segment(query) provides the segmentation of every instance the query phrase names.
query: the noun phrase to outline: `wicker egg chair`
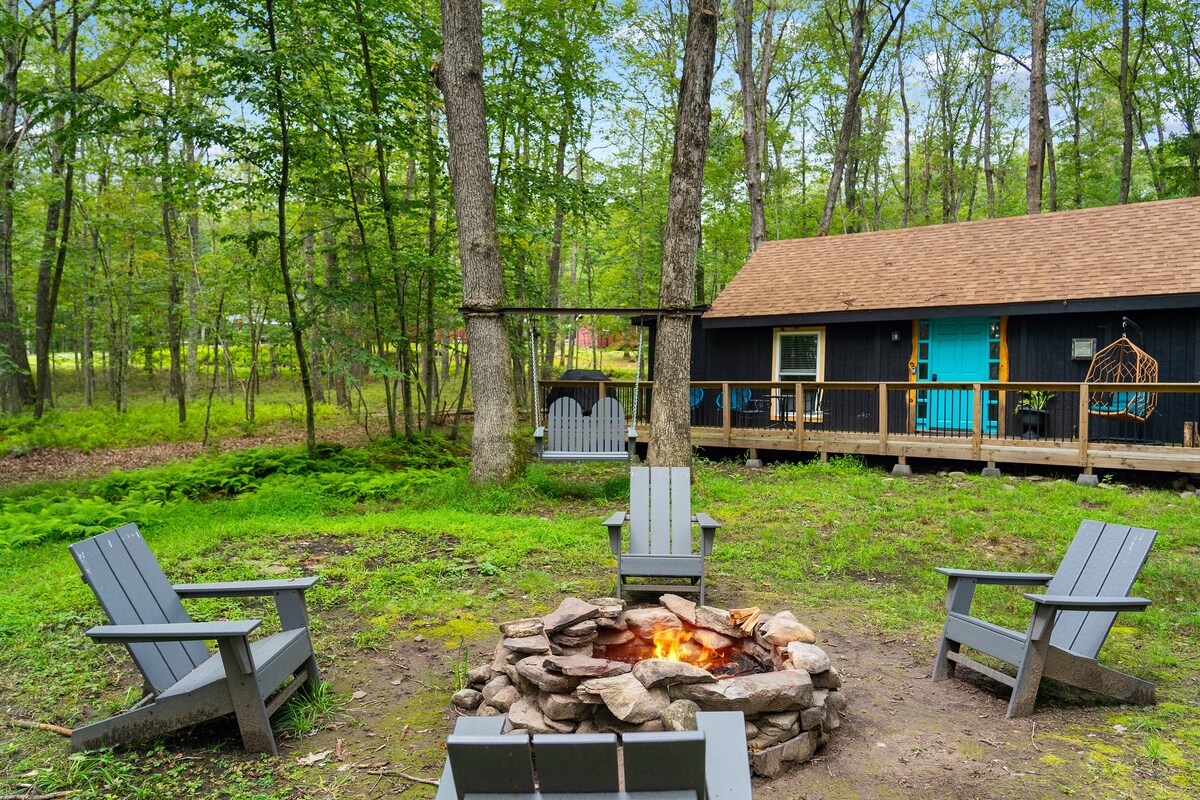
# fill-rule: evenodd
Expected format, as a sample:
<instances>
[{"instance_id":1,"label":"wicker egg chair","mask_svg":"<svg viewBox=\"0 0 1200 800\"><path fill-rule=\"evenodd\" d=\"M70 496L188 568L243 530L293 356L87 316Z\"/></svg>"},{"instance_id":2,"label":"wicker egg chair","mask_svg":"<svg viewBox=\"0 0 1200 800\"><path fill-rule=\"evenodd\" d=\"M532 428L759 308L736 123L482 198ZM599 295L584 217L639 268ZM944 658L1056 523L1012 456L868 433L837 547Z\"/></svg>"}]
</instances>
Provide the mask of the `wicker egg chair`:
<instances>
[{"instance_id":1,"label":"wicker egg chair","mask_svg":"<svg viewBox=\"0 0 1200 800\"><path fill-rule=\"evenodd\" d=\"M1132 342L1124 331L1121 337L1095 354L1085 379L1086 383L1156 383L1158 379L1158 364L1156 360ZM1143 422L1154 412L1157 402L1157 394L1152 392L1107 390L1089 392L1089 412L1093 415L1121 421L1132 421ZM1123 320L1123 327L1132 323L1128 320Z\"/></svg>"}]
</instances>

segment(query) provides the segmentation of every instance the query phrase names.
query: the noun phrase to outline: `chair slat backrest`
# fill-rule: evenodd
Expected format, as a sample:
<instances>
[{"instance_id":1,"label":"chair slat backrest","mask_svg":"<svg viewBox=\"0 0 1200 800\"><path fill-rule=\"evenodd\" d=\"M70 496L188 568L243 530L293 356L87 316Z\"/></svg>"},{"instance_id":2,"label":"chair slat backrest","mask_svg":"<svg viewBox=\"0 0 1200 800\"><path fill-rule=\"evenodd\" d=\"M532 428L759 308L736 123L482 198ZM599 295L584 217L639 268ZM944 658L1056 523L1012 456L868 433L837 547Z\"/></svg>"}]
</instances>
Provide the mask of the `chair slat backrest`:
<instances>
[{"instance_id":1,"label":"chair slat backrest","mask_svg":"<svg viewBox=\"0 0 1200 800\"><path fill-rule=\"evenodd\" d=\"M586 450L587 452L606 453L619 453L628 450L628 435L626 429L625 413L619 401L610 396L600 400L593 406L590 418L594 434Z\"/></svg>"},{"instance_id":2,"label":"chair slat backrest","mask_svg":"<svg viewBox=\"0 0 1200 800\"><path fill-rule=\"evenodd\" d=\"M560 397L551 404L547 414L546 449L552 451L563 451L572 452L577 451L577 443L581 437L580 432L584 422L582 410L578 403L571 397Z\"/></svg>"},{"instance_id":3,"label":"chair slat backrest","mask_svg":"<svg viewBox=\"0 0 1200 800\"><path fill-rule=\"evenodd\" d=\"M1083 520L1054 577L1047 587L1046 594L1082 597L1126 597L1146 560L1157 531L1091 520ZM1052 645L1089 658L1096 657L1116 617L1116 612L1063 611L1058 614L1051 638Z\"/></svg>"},{"instance_id":4,"label":"chair slat backrest","mask_svg":"<svg viewBox=\"0 0 1200 800\"><path fill-rule=\"evenodd\" d=\"M627 792L645 792L683 790L695 791L698 800L705 800L705 734L699 731L660 733L631 733L622 735L625 788Z\"/></svg>"},{"instance_id":5,"label":"chair slat backrest","mask_svg":"<svg viewBox=\"0 0 1200 800\"><path fill-rule=\"evenodd\" d=\"M112 624L121 625L183 623L192 621L134 523L74 544L69 547L86 581L93 591ZM126 646L150 686L157 692L169 688L209 657L210 653L202 642L165 642L161 643L134 643Z\"/></svg>"},{"instance_id":6,"label":"chair slat backrest","mask_svg":"<svg viewBox=\"0 0 1200 800\"><path fill-rule=\"evenodd\" d=\"M539 734L532 736L539 789L544 794L617 793L619 789L617 736L611 734Z\"/></svg>"},{"instance_id":7,"label":"chair slat backrest","mask_svg":"<svg viewBox=\"0 0 1200 800\"><path fill-rule=\"evenodd\" d=\"M528 734L513 734L498 736L476 736L452 734L446 741L447 755L458 800L469 794L530 795L535 789L532 755Z\"/></svg>"},{"instance_id":8,"label":"chair slat backrest","mask_svg":"<svg viewBox=\"0 0 1200 800\"><path fill-rule=\"evenodd\" d=\"M621 736L622 754L618 759L618 738L615 734L533 735L518 731L507 735L465 735L457 732L446 739L449 768L458 800L474 796L501 797L618 797L623 769L625 793L648 792L694 793L697 800L706 800L706 734L700 731L682 732L631 733Z\"/></svg>"},{"instance_id":9,"label":"chair slat backrest","mask_svg":"<svg viewBox=\"0 0 1200 800\"><path fill-rule=\"evenodd\" d=\"M690 496L690 470L685 467L656 467L636 466L631 468L630 513L630 554L692 555Z\"/></svg>"}]
</instances>

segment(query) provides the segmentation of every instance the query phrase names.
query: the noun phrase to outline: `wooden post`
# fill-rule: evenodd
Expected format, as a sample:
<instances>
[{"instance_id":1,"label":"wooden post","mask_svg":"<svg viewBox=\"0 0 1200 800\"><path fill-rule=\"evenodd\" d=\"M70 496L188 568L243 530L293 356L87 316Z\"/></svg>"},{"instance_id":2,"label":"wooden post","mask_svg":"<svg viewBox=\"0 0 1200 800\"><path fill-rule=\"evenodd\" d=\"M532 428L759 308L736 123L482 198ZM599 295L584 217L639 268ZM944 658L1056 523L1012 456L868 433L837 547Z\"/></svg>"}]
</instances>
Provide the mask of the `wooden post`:
<instances>
[{"instance_id":1,"label":"wooden post","mask_svg":"<svg viewBox=\"0 0 1200 800\"><path fill-rule=\"evenodd\" d=\"M598 385L598 400L603 400L606 395L606 381L600 381Z\"/></svg>"},{"instance_id":2,"label":"wooden post","mask_svg":"<svg viewBox=\"0 0 1200 800\"><path fill-rule=\"evenodd\" d=\"M722 424L726 446L731 446L731 404L730 386L727 381L722 384Z\"/></svg>"},{"instance_id":3,"label":"wooden post","mask_svg":"<svg viewBox=\"0 0 1200 800\"><path fill-rule=\"evenodd\" d=\"M1079 465L1085 468L1089 466L1088 455L1089 417L1089 385L1085 383L1080 385L1078 429L1079 459Z\"/></svg>"},{"instance_id":4,"label":"wooden post","mask_svg":"<svg viewBox=\"0 0 1200 800\"><path fill-rule=\"evenodd\" d=\"M972 421L972 457L975 461L980 459L981 451L983 422L982 417L982 388L980 383L975 383L972 390L973 394L972 399L973 418Z\"/></svg>"},{"instance_id":5,"label":"wooden post","mask_svg":"<svg viewBox=\"0 0 1200 800\"><path fill-rule=\"evenodd\" d=\"M887 455L888 431L888 407L887 384L880 382L878 386L879 441L879 451L880 455Z\"/></svg>"},{"instance_id":6,"label":"wooden post","mask_svg":"<svg viewBox=\"0 0 1200 800\"><path fill-rule=\"evenodd\" d=\"M1200 440L1197 439L1196 421L1185 421L1183 431L1183 447L1190 448L1200 446Z\"/></svg>"},{"instance_id":7,"label":"wooden post","mask_svg":"<svg viewBox=\"0 0 1200 800\"><path fill-rule=\"evenodd\" d=\"M805 416L804 409L804 389L803 384L799 382L795 384L794 407L793 412L796 434L796 448L798 452L803 450Z\"/></svg>"}]
</instances>

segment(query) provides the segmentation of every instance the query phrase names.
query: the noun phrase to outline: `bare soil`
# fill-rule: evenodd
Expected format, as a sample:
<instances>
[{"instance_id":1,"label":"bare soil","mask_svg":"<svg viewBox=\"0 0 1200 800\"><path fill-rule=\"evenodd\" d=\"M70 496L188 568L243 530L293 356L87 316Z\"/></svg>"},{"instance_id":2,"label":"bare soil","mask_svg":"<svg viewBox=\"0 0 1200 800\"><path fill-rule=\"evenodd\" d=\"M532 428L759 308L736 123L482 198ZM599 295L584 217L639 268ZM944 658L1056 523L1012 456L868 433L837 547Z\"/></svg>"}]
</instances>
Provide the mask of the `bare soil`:
<instances>
[{"instance_id":1,"label":"bare soil","mask_svg":"<svg viewBox=\"0 0 1200 800\"><path fill-rule=\"evenodd\" d=\"M824 636L822 643L837 660L849 706L848 715L811 763L793 767L775 779L754 779L754 797L758 800L829 800L851 798L1032 798L1064 796L1064 787L1077 796L1105 797L1102 787L1087 791L1090 778L1078 752L1053 736L1063 725L1105 713L1094 705L1042 710L1026 720L1005 720L1006 690L957 680L934 684L928 676L933 653L929 644L852 631ZM330 750L324 761L292 773L301 797L384 797L400 791L415 797L432 797L433 789L401 775L436 780L444 760L441 744L455 717L444 697L430 707L428 685L449 686L457 653L439 643L406 638L388 652L357 652L338 659L325 675L339 693L365 692L346 709L344 723L286 745L286 755L291 762ZM335 762L340 740L340 782L335 793L327 794L330 764ZM495 642L477 642L469 652L486 653ZM484 661L475 656L468 667Z\"/></svg>"},{"instance_id":2,"label":"bare soil","mask_svg":"<svg viewBox=\"0 0 1200 800\"><path fill-rule=\"evenodd\" d=\"M208 454L247 449L260 446L277 446L303 444L306 438L303 429L276 435L229 437L205 447L199 442L171 442L137 446L107 448L84 452L67 448L39 448L24 454L0 457L0 487L74 478L100 477L116 469L124 471L163 464ZM320 440L348 445L362 445L366 440L360 428L334 428L321 431Z\"/></svg>"}]
</instances>

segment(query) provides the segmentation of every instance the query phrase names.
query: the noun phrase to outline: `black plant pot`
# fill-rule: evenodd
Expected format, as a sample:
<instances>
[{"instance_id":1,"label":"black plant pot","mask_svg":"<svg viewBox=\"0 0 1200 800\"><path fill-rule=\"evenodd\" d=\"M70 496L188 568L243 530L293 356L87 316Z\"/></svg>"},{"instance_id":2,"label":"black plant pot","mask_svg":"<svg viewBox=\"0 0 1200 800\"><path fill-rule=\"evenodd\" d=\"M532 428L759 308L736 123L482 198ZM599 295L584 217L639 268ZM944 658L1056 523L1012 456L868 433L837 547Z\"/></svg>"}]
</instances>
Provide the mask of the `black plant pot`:
<instances>
[{"instance_id":1,"label":"black plant pot","mask_svg":"<svg viewBox=\"0 0 1200 800\"><path fill-rule=\"evenodd\" d=\"M1049 413L1044 409L1022 408L1017 411L1018 421L1021 427L1021 438L1028 439L1038 439L1044 436L1046 419Z\"/></svg>"}]
</instances>

